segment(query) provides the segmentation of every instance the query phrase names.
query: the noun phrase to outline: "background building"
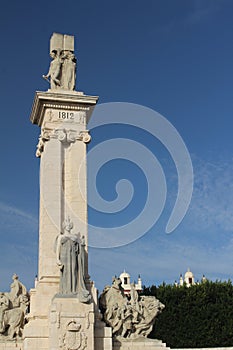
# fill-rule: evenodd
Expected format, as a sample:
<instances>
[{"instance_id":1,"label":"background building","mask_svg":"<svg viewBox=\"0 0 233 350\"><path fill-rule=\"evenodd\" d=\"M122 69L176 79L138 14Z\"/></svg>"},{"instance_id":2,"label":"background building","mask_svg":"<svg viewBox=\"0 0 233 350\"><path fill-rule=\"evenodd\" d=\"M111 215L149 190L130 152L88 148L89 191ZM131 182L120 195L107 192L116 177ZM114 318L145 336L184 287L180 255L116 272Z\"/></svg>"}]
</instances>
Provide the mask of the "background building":
<instances>
[{"instance_id":1,"label":"background building","mask_svg":"<svg viewBox=\"0 0 233 350\"><path fill-rule=\"evenodd\" d=\"M130 274L128 273L124 270L120 275L119 278L120 278L122 283L122 287L124 290L124 294L126 295L130 295L131 288L131 284L133 283L135 287L136 291L138 291L140 293L142 290L142 281L140 275L138 275L138 277L137 284L135 281L131 283L130 278Z\"/></svg>"}]
</instances>

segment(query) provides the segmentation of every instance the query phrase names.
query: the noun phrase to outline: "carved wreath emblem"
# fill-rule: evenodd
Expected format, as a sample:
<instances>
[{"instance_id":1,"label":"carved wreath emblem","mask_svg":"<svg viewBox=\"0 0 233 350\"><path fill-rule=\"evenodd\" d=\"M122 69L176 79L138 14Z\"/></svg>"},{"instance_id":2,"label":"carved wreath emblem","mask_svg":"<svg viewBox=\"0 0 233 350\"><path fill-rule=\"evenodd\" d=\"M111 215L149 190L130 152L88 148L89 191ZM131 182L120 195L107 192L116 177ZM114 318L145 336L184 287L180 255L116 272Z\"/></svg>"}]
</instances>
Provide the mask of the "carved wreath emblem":
<instances>
[{"instance_id":1,"label":"carved wreath emblem","mask_svg":"<svg viewBox=\"0 0 233 350\"><path fill-rule=\"evenodd\" d=\"M70 321L67 325L65 334L64 335L63 339L64 349L69 350L84 350L87 346L87 337L84 332L81 331L81 325L79 324L75 321Z\"/></svg>"}]
</instances>

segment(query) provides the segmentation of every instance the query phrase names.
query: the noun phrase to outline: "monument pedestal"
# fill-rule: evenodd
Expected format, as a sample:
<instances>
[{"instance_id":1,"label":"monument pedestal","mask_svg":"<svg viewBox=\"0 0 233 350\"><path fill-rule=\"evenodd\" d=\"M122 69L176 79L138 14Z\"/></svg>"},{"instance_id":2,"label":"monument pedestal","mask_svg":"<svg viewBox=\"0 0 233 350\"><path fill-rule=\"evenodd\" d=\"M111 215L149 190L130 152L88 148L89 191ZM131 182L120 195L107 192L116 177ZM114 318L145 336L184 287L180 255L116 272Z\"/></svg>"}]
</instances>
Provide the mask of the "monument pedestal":
<instances>
[{"instance_id":1,"label":"monument pedestal","mask_svg":"<svg viewBox=\"0 0 233 350\"><path fill-rule=\"evenodd\" d=\"M48 296L47 282L38 282L36 288L31 290L31 297L32 309L28 317L28 322L24 328L24 333L23 350L56 350L60 349L65 350L85 350L112 350L112 331L110 327L106 327L105 323L100 320L101 316L98 308L97 291L92 281L85 283L91 296L91 301L88 303L82 303L75 297L61 297L57 296L59 290L58 283L50 283L51 291L54 294L52 298ZM9 348L9 345L6 350L11 350L15 347ZM6 349L0 346L0 350Z\"/></svg>"},{"instance_id":2,"label":"monument pedestal","mask_svg":"<svg viewBox=\"0 0 233 350\"><path fill-rule=\"evenodd\" d=\"M67 297L59 298L55 297L52 302L50 314L49 344L49 350L66 349L66 350L73 349L78 349L83 350L86 348L89 350L94 350L94 323L95 319L94 312L94 303L86 304L82 303L76 298L65 298Z\"/></svg>"}]
</instances>

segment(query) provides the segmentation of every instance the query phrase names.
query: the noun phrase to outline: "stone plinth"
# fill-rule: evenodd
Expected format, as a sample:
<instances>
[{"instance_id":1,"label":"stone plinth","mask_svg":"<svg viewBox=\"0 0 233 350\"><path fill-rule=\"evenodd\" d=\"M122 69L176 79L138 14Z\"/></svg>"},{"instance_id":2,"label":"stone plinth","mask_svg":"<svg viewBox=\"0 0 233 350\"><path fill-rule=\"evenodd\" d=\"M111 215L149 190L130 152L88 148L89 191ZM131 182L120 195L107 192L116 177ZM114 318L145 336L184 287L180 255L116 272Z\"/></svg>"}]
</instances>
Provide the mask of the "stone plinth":
<instances>
[{"instance_id":1,"label":"stone plinth","mask_svg":"<svg viewBox=\"0 0 233 350\"><path fill-rule=\"evenodd\" d=\"M112 350L112 330L110 327L106 327L105 323L100 321L101 320L96 320L95 324L94 341L95 350Z\"/></svg>"},{"instance_id":2,"label":"stone plinth","mask_svg":"<svg viewBox=\"0 0 233 350\"><path fill-rule=\"evenodd\" d=\"M115 339L113 343L113 350L143 350L141 349L150 350L160 350L171 349L168 347L166 347L166 344L159 340L154 339L150 339L142 337L142 338L133 339L121 338Z\"/></svg>"},{"instance_id":3,"label":"stone plinth","mask_svg":"<svg viewBox=\"0 0 233 350\"><path fill-rule=\"evenodd\" d=\"M94 303L86 304L82 303L76 298L57 298L55 297L52 302L50 314L49 344L49 350L56 350L60 348L68 350L71 349L77 349L84 350L82 349L94 350Z\"/></svg>"},{"instance_id":4,"label":"stone plinth","mask_svg":"<svg viewBox=\"0 0 233 350\"><path fill-rule=\"evenodd\" d=\"M23 349L23 344L22 340L7 341L1 340L0 340L0 350L16 350Z\"/></svg>"}]
</instances>

